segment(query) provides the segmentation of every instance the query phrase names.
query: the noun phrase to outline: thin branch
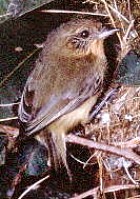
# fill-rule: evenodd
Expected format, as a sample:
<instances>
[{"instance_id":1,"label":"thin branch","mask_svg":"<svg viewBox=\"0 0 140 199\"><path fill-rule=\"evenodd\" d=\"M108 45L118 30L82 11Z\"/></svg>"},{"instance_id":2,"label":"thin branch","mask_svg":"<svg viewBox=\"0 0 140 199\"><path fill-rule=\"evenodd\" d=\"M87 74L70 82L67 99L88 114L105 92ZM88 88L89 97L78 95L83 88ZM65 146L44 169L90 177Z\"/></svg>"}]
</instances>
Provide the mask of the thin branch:
<instances>
[{"instance_id":1,"label":"thin branch","mask_svg":"<svg viewBox=\"0 0 140 199\"><path fill-rule=\"evenodd\" d=\"M110 7L110 5L104 0L100 0L104 5L107 12L109 16L111 21L114 28L117 28L115 22L109 9ZM120 34L118 33L116 33L120 42L121 47L121 49L123 45Z\"/></svg>"},{"instance_id":2,"label":"thin branch","mask_svg":"<svg viewBox=\"0 0 140 199\"><path fill-rule=\"evenodd\" d=\"M112 144L115 146L120 146L122 148L129 148L133 149L137 147L139 144L140 146L140 137L135 137L137 138L134 138L128 141L124 142L113 142Z\"/></svg>"},{"instance_id":3,"label":"thin branch","mask_svg":"<svg viewBox=\"0 0 140 199\"><path fill-rule=\"evenodd\" d=\"M19 105L20 103L21 102L17 102L15 103L4 104L0 104L0 107L8 107L16 105Z\"/></svg>"},{"instance_id":4,"label":"thin branch","mask_svg":"<svg viewBox=\"0 0 140 199\"><path fill-rule=\"evenodd\" d=\"M131 9L130 0L127 0L128 10L129 16L129 20L132 20L132 15L131 12L132 14Z\"/></svg>"},{"instance_id":5,"label":"thin branch","mask_svg":"<svg viewBox=\"0 0 140 199\"><path fill-rule=\"evenodd\" d=\"M67 10L59 10L52 9L48 10L43 10L40 12L47 13L54 13L69 14L80 14L84 15L99 16L108 17L108 15L100 13L85 12L81 11Z\"/></svg>"},{"instance_id":6,"label":"thin branch","mask_svg":"<svg viewBox=\"0 0 140 199\"><path fill-rule=\"evenodd\" d=\"M19 198L18 196L18 199L22 199L26 194L27 196L27 192L28 193L32 190L36 189L37 186L50 177L49 175L47 176L46 176L43 178L39 180L27 188L20 196Z\"/></svg>"},{"instance_id":7,"label":"thin branch","mask_svg":"<svg viewBox=\"0 0 140 199\"><path fill-rule=\"evenodd\" d=\"M123 38L123 42L124 40L125 44L128 37L128 35L129 35L131 30L134 26L134 24L135 20L132 20L129 25L125 34Z\"/></svg>"},{"instance_id":8,"label":"thin branch","mask_svg":"<svg viewBox=\"0 0 140 199\"><path fill-rule=\"evenodd\" d=\"M19 133L19 129L15 127L7 126L9 125L4 125L0 124L0 132L4 133L10 136L16 136L17 137Z\"/></svg>"},{"instance_id":9,"label":"thin branch","mask_svg":"<svg viewBox=\"0 0 140 199\"><path fill-rule=\"evenodd\" d=\"M19 118L17 117L7 117L9 118L4 118L0 119L0 122L10 121L11 120L15 120Z\"/></svg>"},{"instance_id":10,"label":"thin branch","mask_svg":"<svg viewBox=\"0 0 140 199\"><path fill-rule=\"evenodd\" d=\"M0 19L3 18L11 16L8 12L7 14L1 15L0 14Z\"/></svg>"},{"instance_id":11,"label":"thin branch","mask_svg":"<svg viewBox=\"0 0 140 199\"><path fill-rule=\"evenodd\" d=\"M138 184L138 182L134 180L129 171L130 164L129 166L128 164L124 159L123 157L122 161L123 163L123 167L127 175L127 176L132 183L136 185Z\"/></svg>"},{"instance_id":12,"label":"thin branch","mask_svg":"<svg viewBox=\"0 0 140 199\"><path fill-rule=\"evenodd\" d=\"M79 144L83 146L87 147L91 149L94 149L92 148L106 152L112 153L117 155L120 156L121 156L133 161L134 162L140 165L140 156L135 153L130 149L126 148L120 148L113 146L102 143L97 142L80 137L70 134L66 137L66 141L72 143Z\"/></svg>"},{"instance_id":13,"label":"thin branch","mask_svg":"<svg viewBox=\"0 0 140 199\"><path fill-rule=\"evenodd\" d=\"M139 189L140 187L139 185L127 184L125 185L115 185L107 187L104 189L104 193L109 193L117 191L132 189ZM97 187L95 188L90 190L86 192L81 194L78 196L70 198L71 199L83 199L89 196L92 196L97 195L98 190L99 192L99 187Z\"/></svg>"},{"instance_id":14,"label":"thin branch","mask_svg":"<svg viewBox=\"0 0 140 199\"><path fill-rule=\"evenodd\" d=\"M122 18L125 22L129 24L130 22L128 19L117 10L110 5L108 3L108 7L115 13ZM102 0L100 1L104 3L104 0Z\"/></svg>"},{"instance_id":15,"label":"thin branch","mask_svg":"<svg viewBox=\"0 0 140 199\"><path fill-rule=\"evenodd\" d=\"M83 199L89 196L94 196L92 197L97 198L98 191L101 189L99 187L95 187L95 188L86 192L81 194L78 196L70 198L71 199Z\"/></svg>"}]
</instances>

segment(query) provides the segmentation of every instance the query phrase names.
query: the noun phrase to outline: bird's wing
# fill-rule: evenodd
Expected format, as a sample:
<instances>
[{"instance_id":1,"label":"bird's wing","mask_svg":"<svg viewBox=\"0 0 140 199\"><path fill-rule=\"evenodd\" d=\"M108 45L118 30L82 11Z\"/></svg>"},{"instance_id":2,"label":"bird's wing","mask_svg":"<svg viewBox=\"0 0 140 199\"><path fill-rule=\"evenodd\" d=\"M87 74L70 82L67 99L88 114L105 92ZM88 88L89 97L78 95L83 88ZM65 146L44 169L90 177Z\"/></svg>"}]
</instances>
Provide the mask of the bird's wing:
<instances>
[{"instance_id":1,"label":"bird's wing","mask_svg":"<svg viewBox=\"0 0 140 199\"><path fill-rule=\"evenodd\" d=\"M69 90L62 93L65 93L61 95L57 95L53 92L51 95L47 95L50 91L46 92L47 88L45 90L46 94L45 99L45 103L41 105L37 108L35 106L34 101L36 89L29 92L28 89L28 85L24 90L22 97L21 102L19 109L19 118L23 125L26 135L30 135L40 130L61 116L65 114L70 112L79 106L80 106L81 103L87 99L87 96L82 96L84 95L78 96L73 90ZM37 99L43 97L41 95L35 100L37 101L40 99ZM35 87L38 85L34 86Z\"/></svg>"}]
</instances>

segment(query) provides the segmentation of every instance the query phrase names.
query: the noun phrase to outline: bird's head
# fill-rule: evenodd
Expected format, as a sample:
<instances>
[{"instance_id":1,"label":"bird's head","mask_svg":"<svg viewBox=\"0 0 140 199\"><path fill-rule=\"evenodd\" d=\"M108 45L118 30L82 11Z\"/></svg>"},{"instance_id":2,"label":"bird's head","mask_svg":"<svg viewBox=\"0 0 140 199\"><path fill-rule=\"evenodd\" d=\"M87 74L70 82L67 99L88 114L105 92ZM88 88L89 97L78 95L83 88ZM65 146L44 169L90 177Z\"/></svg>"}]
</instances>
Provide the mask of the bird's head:
<instances>
[{"instance_id":1,"label":"bird's head","mask_svg":"<svg viewBox=\"0 0 140 199\"><path fill-rule=\"evenodd\" d=\"M52 32L51 37L47 40L53 40L53 50L62 55L62 56L71 57L82 57L91 54L94 56L101 56L99 57L105 56L104 53L103 41L109 36L113 34L117 31L119 31L117 29L107 30L104 26L103 28L101 23L94 20L86 19L79 19L77 20L73 20L61 25L60 27L55 30L55 32Z\"/></svg>"}]
</instances>

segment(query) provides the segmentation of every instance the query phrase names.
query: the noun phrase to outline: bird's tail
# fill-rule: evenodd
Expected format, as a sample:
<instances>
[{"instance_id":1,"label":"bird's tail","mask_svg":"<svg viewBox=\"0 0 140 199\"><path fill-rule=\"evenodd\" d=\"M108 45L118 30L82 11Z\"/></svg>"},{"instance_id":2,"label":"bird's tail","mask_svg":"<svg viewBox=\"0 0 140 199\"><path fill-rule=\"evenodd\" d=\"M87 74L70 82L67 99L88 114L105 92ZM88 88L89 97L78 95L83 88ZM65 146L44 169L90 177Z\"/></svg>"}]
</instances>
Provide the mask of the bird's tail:
<instances>
[{"instance_id":1,"label":"bird's tail","mask_svg":"<svg viewBox=\"0 0 140 199\"><path fill-rule=\"evenodd\" d=\"M72 175L67 162L67 153L66 144L65 137L65 133L59 132L61 133L57 132L58 133L54 132L51 132L53 144L52 150L52 154L54 162L55 169L58 170L62 164L63 163L67 171L68 177L69 175L69 179L72 180Z\"/></svg>"}]
</instances>

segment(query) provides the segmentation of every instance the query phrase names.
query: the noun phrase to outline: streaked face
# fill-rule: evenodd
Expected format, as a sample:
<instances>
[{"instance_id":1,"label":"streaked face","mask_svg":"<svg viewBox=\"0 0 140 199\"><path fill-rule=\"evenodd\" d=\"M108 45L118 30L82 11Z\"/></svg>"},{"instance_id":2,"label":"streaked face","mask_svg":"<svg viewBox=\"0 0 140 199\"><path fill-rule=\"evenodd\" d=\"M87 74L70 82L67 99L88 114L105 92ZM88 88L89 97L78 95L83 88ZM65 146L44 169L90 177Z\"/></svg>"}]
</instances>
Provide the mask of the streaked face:
<instances>
[{"instance_id":1,"label":"streaked face","mask_svg":"<svg viewBox=\"0 0 140 199\"><path fill-rule=\"evenodd\" d=\"M102 48L103 41L101 38L99 41L98 37L100 33L103 29L102 30L102 25L101 23L90 20L85 19L85 20L72 21L64 26L63 25L63 29L66 31L63 31L61 37L63 41L65 53L66 51L70 57L70 55L81 57L87 55L95 52L93 52L98 45L101 45ZM61 31L61 26L60 29Z\"/></svg>"},{"instance_id":2,"label":"streaked face","mask_svg":"<svg viewBox=\"0 0 140 199\"><path fill-rule=\"evenodd\" d=\"M77 19L69 22L65 24L63 24L50 34L47 40L47 42L50 47L50 44L53 44L52 49L52 54L53 54L60 58L61 57L69 57L78 58L83 57L89 55L100 57L100 54L103 58L105 56L104 52L104 48L103 45L104 39L113 34L118 30L115 29L111 30L107 30L104 26L103 28L101 23L93 20L85 19ZM51 47L50 50L51 52Z\"/></svg>"}]
</instances>

